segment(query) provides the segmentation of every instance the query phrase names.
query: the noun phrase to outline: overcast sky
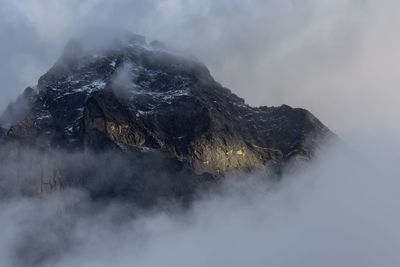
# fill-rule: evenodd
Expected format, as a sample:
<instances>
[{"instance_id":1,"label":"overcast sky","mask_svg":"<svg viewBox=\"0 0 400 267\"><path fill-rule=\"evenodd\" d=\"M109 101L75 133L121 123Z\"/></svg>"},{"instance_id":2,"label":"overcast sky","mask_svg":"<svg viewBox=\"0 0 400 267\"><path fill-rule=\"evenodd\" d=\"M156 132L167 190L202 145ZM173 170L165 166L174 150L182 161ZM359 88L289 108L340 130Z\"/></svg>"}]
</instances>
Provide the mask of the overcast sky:
<instances>
[{"instance_id":1,"label":"overcast sky","mask_svg":"<svg viewBox=\"0 0 400 267\"><path fill-rule=\"evenodd\" d=\"M18 1L0 0L0 70L1 92L0 107L15 98L27 85L35 84L39 76L51 66L60 54L63 47L70 38L85 29L104 30L104 39L108 36L106 28L119 27L147 36L148 40L158 39L177 49L193 54L208 65L216 79L244 98L252 105L279 105L283 103L309 109L335 131L345 134L352 131L355 125L359 127L377 122L390 126L393 121L400 121L399 98L400 56L399 3L393 0L251 0L247 1L237 0L117 0L113 1L95 0L58 0Z\"/></svg>"}]
</instances>

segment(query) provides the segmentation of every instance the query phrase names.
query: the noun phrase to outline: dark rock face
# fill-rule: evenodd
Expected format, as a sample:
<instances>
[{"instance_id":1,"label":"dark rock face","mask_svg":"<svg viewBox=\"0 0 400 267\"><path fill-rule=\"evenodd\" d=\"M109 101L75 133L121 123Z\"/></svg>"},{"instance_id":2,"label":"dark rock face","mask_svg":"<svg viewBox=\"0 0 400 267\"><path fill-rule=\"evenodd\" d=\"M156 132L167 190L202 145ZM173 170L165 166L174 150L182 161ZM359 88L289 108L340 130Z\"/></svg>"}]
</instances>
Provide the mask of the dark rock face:
<instances>
[{"instance_id":1,"label":"dark rock face","mask_svg":"<svg viewBox=\"0 0 400 267\"><path fill-rule=\"evenodd\" d=\"M197 60L180 56L169 51L157 41L147 45L143 37L133 35L128 38L115 42L112 46L95 51L86 51L79 42L71 42L58 62L41 78L35 88L28 87L23 94L14 104L9 106L1 121L2 125L8 125L7 139L31 145L45 150L59 148L75 151L88 149L96 151L118 151L122 153L160 153L188 172L199 174L209 173L217 177L233 171L242 171L253 170L271 165L278 166L292 159L309 159L320 143L333 135L322 123L306 110L293 108L285 105L278 107L250 107L240 98L214 80L205 66Z\"/></svg>"},{"instance_id":2,"label":"dark rock face","mask_svg":"<svg viewBox=\"0 0 400 267\"><path fill-rule=\"evenodd\" d=\"M4 143L6 135L6 133L5 129L3 129L0 125L0 144Z\"/></svg>"},{"instance_id":3,"label":"dark rock face","mask_svg":"<svg viewBox=\"0 0 400 267\"><path fill-rule=\"evenodd\" d=\"M30 110L37 98L37 92L33 88L29 87L24 90L24 91L17 99L14 103L9 104L5 111L0 117L0 125L7 127L14 125L25 119L30 112Z\"/></svg>"},{"instance_id":4,"label":"dark rock face","mask_svg":"<svg viewBox=\"0 0 400 267\"><path fill-rule=\"evenodd\" d=\"M178 161L157 151L144 153L139 151L128 151L119 153L115 151L89 151L67 152L58 150L52 151L34 150L12 144L12 146L0 148L0 199L11 197L20 194L30 196L44 196L52 192L59 192L71 188L77 188L87 190L92 200L104 202L117 200L126 201L144 207L150 207L166 200L181 200L188 204L195 195L197 191L210 185L215 184L216 180L212 175L206 174L198 175Z\"/></svg>"}]
</instances>

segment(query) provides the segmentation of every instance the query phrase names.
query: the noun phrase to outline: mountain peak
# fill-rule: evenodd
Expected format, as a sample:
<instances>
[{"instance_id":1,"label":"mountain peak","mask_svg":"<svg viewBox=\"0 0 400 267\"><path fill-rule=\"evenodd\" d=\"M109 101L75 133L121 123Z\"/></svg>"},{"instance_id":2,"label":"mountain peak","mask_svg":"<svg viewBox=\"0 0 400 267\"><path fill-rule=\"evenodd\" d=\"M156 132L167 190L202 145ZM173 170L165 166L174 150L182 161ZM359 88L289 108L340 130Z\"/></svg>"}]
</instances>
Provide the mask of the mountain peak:
<instances>
[{"instance_id":1,"label":"mountain peak","mask_svg":"<svg viewBox=\"0 0 400 267\"><path fill-rule=\"evenodd\" d=\"M92 29L89 31L85 31L81 34L74 37L68 41L64 49L64 53L67 52L74 52L77 47L82 51L98 51L112 49L119 49L127 47L131 45L144 46L148 46L145 36L140 35L132 33L132 32L120 29L107 29L95 31Z\"/></svg>"},{"instance_id":2,"label":"mountain peak","mask_svg":"<svg viewBox=\"0 0 400 267\"><path fill-rule=\"evenodd\" d=\"M94 41L76 40L69 42L62 56L52 68L40 78L37 87L39 92L31 95L26 118L8 130L22 140L28 126L38 135L26 135L27 139L37 138L52 146L77 149L107 149L111 147L124 151L137 150L156 150L174 158L197 173L209 173L219 176L232 171L254 170L267 165L276 166L294 158L310 158L317 146L332 133L310 113L302 109L294 109L288 106L254 108L249 106L240 98L214 80L207 68L199 61L169 52L159 41L148 44L142 36L125 33L122 38L112 39L107 45L95 46L88 45ZM24 126L24 132L19 134L20 125ZM35 143L34 139L28 143Z\"/></svg>"}]
</instances>

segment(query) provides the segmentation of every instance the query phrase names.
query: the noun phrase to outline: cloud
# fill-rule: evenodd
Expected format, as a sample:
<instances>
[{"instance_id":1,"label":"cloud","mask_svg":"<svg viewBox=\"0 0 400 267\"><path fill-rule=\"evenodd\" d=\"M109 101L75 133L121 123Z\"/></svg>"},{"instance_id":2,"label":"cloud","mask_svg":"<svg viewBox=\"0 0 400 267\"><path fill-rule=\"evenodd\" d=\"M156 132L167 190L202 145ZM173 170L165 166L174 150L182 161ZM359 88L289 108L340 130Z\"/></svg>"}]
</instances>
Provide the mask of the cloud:
<instances>
[{"instance_id":1,"label":"cloud","mask_svg":"<svg viewBox=\"0 0 400 267\"><path fill-rule=\"evenodd\" d=\"M117 69L116 73L113 78L111 86L113 91L119 99L128 99L130 95L130 94L134 94L136 85L135 82L136 77L136 72L135 67L130 64L126 63L123 63L122 66Z\"/></svg>"},{"instance_id":2,"label":"cloud","mask_svg":"<svg viewBox=\"0 0 400 267\"><path fill-rule=\"evenodd\" d=\"M391 127L393 122L399 119L399 111L395 100L399 97L396 82L399 66L397 49L400 39L395 28L398 22L397 10L399 6L396 1L358 0L320 1L314 0L252 1L170 0L133 1L119 0L110 2L99 0L75 1L62 1L43 0L38 2L26 1L11 2L3 0L0 4L2 12L0 33L3 41L0 48L2 61L0 65L2 86L2 98L0 106L4 106L21 92L25 86L35 84L38 77L52 65L60 54L65 43L73 36L85 31L98 31L104 39L111 37L114 29L120 27L136 33L146 35L149 40L158 39L167 43L172 47L195 55L208 65L218 80L254 105L279 105L284 103L309 109L341 135L351 134L354 125L376 123Z\"/></svg>"},{"instance_id":3,"label":"cloud","mask_svg":"<svg viewBox=\"0 0 400 267\"><path fill-rule=\"evenodd\" d=\"M366 138L350 153L338 147L333 147L323 152L321 156L311 164L295 172L287 173L280 184L270 184L263 173L231 177L221 186L197 199L189 209L166 208L167 204L145 212L136 210L127 203L111 202L106 205L99 205L91 201L83 191L70 190L43 198L15 198L1 203L0 216L1 227L0 262L6 266L110 266L157 266L162 264L169 266L294 266L398 266L400 258L396 252L400 246L400 237L397 233L400 217L395 211L400 200L397 162L400 157L399 153L382 153L393 147L400 148L400 144L384 144L372 143Z\"/></svg>"}]
</instances>

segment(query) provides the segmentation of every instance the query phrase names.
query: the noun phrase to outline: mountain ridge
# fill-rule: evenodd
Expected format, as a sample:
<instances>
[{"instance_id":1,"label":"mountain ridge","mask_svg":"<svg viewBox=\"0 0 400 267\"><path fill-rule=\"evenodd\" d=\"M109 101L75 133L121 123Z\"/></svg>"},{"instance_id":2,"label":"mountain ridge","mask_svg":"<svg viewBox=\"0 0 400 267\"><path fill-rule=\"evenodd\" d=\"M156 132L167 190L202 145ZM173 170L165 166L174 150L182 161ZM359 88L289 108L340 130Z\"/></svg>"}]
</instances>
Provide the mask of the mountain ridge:
<instances>
[{"instance_id":1,"label":"mountain ridge","mask_svg":"<svg viewBox=\"0 0 400 267\"><path fill-rule=\"evenodd\" d=\"M36 87L28 87L20 97L5 110L0 123L7 126L3 139L47 151L58 149L74 151L105 151L110 150L140 153L156 152L174 160L197 175L210 174L215 177L222 177L232 172L251 171L266 168L279 172L289 161L306 161L312 158L316 149L335 135L307 110L283 105L279 107L250 107L244 100L216 82L205 65L197 60L178 55L157 42L147 43L143 36L130 35L125 38L99 50L87 50L77 41L70 42L66 47L63 54L53 67L40 78Z\"/></svg>"}]
</instances>

